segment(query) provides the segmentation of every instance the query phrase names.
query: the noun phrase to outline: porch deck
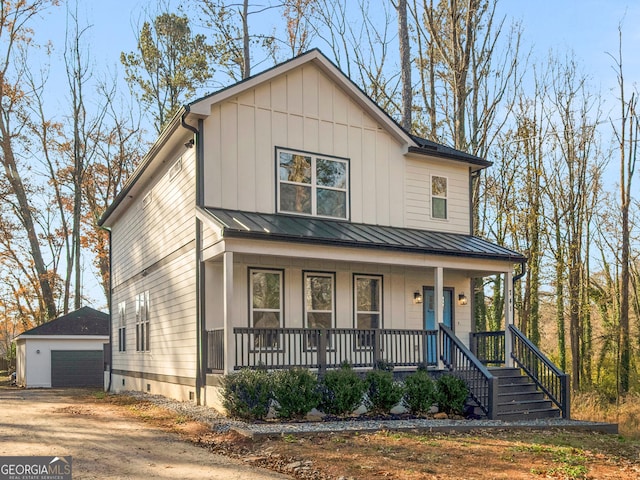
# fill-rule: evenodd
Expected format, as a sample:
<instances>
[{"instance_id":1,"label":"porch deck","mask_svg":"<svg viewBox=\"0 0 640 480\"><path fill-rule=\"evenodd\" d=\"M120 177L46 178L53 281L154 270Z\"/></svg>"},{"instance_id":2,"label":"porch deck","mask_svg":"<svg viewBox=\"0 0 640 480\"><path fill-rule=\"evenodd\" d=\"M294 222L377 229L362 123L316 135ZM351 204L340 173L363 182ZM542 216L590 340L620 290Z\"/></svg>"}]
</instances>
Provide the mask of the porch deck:
<instances>
[{"instance_id":1,"label":"porch deck","mask_svg":"<svg viewBox=\"0 0 640 480\"><path fill-rule=\"evenodd\" d=\"M471 351L448 327L440 324L438 330L335 329L283 328L233 328L235 362L232 369L253 368L279 369L297 367L316 370L320 375L328 369L338 368L345 361L355 368L366 370L375 368L382 362L396 371L413 371L419 366L446 371L464 379L470 391L470 399L487 419L512 419L521 416L532 418L559 416L570 419L569 377L561 371L512 324L506 332L483 332L470 334ZM208 331L207 366L210 373L225 373L224 329ZM517 373L504 374L487 369L487 364L514 366ZM550 408L534 408L533 403L540 405L543 400Z\"/></svg>"}]
</instances>

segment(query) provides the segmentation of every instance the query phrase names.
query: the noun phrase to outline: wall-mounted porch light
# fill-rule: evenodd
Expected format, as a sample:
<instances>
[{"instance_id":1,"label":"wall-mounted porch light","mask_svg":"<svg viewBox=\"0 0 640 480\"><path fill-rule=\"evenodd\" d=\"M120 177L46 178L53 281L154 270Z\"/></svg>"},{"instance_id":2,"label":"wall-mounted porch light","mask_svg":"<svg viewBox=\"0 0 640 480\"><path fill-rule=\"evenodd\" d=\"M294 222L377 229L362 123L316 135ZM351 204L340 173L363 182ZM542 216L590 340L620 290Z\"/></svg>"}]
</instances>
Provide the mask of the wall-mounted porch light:
<instances>
[{"instance_id":1,"label":"wall-mounted porch light","mask_svg":"<svg viewBox=\"0 0 640 480\"><path fill-rule=\"evenodd\" d=\"M416 304L422 304L423 302L423 298L422 294L418 291L415 291L413 297L413 303Z\"/></svg>"},{"instance_id":2,"label":"wall-mounted porch light","mask_svg":"<svg viewBox=\"0 0 640 480\"><path fill-rule=\"evenodd\" d=\"M462 293L458 295L458 304L462 306L467 305L468 301L468 300L464 293Z\"/></svg>"}]
</instances>

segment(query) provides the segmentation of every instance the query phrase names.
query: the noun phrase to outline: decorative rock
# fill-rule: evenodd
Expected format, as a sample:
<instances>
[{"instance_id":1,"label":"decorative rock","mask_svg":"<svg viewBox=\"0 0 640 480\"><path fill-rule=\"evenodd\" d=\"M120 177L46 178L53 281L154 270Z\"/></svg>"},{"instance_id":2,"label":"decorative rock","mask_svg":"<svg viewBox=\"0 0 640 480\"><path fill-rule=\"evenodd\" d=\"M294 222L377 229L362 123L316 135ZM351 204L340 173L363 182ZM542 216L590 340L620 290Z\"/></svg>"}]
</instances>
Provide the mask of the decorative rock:
<instances>
[{"instance_id":1,"label":"decorative rock","mask_svg":"<svg viewBox=\"0 0 640 480\"><path fill-rule=\"evenodd\" d=\"M285 469L291 471L296 469L302 466L304 462L298 461L297 462L293 462L288 464L284 467Z\"/></svg>"},{"instance_id":2,"label":"decorative rock","mask_svg":"<svg viewBox=\"0 0 640 480\"><path fill-rule=\"evenodd\" d=\"M323 420L324 416L323 414L314 412L310 412L305 416L305 420L311 422L319 422Z\"/></svg>"}]
</instances>

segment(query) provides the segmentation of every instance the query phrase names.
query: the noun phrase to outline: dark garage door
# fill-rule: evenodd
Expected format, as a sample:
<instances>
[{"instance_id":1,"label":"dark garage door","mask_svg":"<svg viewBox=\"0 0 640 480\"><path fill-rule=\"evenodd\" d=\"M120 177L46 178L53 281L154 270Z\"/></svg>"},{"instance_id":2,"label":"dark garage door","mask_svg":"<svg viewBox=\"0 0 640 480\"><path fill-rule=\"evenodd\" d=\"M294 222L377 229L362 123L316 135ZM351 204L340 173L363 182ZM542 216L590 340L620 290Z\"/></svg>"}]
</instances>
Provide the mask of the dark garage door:
<instances>
[{"instance_id":1,"label":"dark garage door","mask_svg":"<svg viewBox=\"0 0 640 480\"><path fill-rule=\"evenodd\" d=\"M103 350L87 351L81 351L51 351L51 381L52 387L77 387L92 386L99 387L103 386Z\"/></svg>"}]
</instances>

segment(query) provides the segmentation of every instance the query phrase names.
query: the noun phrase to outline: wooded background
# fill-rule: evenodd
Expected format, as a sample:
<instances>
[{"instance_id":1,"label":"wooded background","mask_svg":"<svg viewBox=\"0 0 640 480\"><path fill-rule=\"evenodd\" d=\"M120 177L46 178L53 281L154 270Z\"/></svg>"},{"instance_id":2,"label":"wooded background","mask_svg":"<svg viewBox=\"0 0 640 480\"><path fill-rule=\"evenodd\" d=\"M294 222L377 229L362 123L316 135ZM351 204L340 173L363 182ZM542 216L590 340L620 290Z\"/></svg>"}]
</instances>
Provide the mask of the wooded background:
<instances>
[{"instance_id":1,"label":"wooded background","mask_svg":"<svg viewBox=\"0 0 640 480\"><path fill-rule=\"evenodd\" d=\"M491 160L495 164L474 179L475 234L526 254L526 275L516 286L516 324L571 376L574 390L596 390L612 400L629 391L640 391L637 367L640 348L640 191L635 170L639 129L637 79L626 79L623 54L624 26L621 19L618 44L610 46L610 74L618 84L616 92L600 92L572 52L552 51L543 62L531 60L531 53L522 47L526 33L521 25L497 14L496 0L268 0L260 1L183 0L178 8L161 1L141 10L136 43L126 52L114 52L126 81L118 83L116 74L96 67L87 35L91 28L78 12L78 3L52 0L0 0L0 162L0 355L13 356L11 340L19 333L81 306L91 299L86 278L99 278L103 306L108 300L108 235L96 223L156 137L182 104L316 47L321 49L330 59L409 132ZM476 327L478 331L503 329L503 289L501 278L491 277L476 281ZM65 41L58 45L42 42L33 26L51 9L65 9ZM64 92L50 89L51 63L35 61L57 53L63 57ZM50 95L65 97L64 108L51 108ZM605 100L616 107L604 110Z\"/></svg>"}]
</instances>

